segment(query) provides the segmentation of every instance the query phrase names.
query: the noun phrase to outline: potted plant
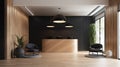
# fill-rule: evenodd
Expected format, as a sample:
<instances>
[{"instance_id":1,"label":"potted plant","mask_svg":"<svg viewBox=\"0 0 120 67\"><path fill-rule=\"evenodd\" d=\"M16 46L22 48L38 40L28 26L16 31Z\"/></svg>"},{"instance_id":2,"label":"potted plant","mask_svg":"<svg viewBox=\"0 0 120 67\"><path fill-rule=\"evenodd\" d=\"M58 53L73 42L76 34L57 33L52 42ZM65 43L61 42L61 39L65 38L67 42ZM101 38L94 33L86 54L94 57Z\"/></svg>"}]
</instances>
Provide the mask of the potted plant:
<instances>
[{"instance_id":1,"label":"potted plant","mask_svg":"<svg viewBox=\"0 0 120 67\"><path fill-rule=\"evenodd\" d=\"M90 24L89 31L89 37L90 45L94 44L96 39L95 38L96 33L95 30L95 24Z\"/></svg>"},{"instance_id":2,"label":"potted plant","mask_svg":"<svg viewBox=\"0 0 120 67\"><path fill-rule=\"evenodd\" d=\"M15 56L18 58L24 57L24 52L25 54L24 49L24 45L23 36L19 37L20 36L16 36L17 40L17 43L15 43L17 47L15 49Z\"/></svg>"}]
</instances>

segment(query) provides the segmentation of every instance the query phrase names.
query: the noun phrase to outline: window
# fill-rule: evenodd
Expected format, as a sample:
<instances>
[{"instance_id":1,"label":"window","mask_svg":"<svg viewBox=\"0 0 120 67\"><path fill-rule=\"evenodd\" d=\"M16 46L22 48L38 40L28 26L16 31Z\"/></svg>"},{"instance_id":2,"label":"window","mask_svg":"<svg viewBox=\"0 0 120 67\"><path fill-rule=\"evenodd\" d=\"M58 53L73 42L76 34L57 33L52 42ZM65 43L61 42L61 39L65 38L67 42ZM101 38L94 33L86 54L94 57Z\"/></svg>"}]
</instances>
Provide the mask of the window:
<instances>
[{"instance_id":1,"label":"window","mask_svg":"<svg viewBox=\"0 0 120 67\"><path fill-rule=\"evenodd\" d=\"M99 43L103 45L103 52L105 49L105 45L104 47L105 43L105 17L101 17L103 18L98 18L100 19L96 20L95 24L96 36L95 35L96 40L95 43Z\"/></svg>"},{"instance_id":2,"label":"window","mask_svg":"<svg viewBox=\"0 0 120 67\"><path fill-rule=\"evenodd\" d=\"M117 26L118 24L117 29L118 32L117 33L118 38L117 39L117 43L118 49L117 47L118 51L117 49L118 55L118 59L120 59L120 10L118 13L118 19Z\"/></svg>"},{"instance_id":3,"label":"window","mask_svg":"<svg viewBox=\"0 0 120 67\"><path fill-rule=\"evenodd\" d=\"M96 43L99 43L99 21L98 19L95 23L95 25L96 35L95 38L96 36L95 40L96 38Z\"/></svg>"}]
</instances>

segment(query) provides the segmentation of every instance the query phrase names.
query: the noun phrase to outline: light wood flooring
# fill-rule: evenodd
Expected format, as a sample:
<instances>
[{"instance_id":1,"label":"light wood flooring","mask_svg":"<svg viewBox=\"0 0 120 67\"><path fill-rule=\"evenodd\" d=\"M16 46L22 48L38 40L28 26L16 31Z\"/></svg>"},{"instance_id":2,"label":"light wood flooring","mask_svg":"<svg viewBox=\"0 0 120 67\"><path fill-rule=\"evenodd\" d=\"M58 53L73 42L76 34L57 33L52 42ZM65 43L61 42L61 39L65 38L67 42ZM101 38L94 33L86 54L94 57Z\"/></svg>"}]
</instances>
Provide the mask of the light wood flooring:
<instances>
[{"instance_id":1,"label":"light wood flooring","mask_svg":"<svg viewBox=\"0 0 120 67\"><path fill-rule=\"evenodd\" d=\"M30 58L17 58L9 60L0 60L0 67L120 67L120 60L108 58L102 57L94 57L90 58L85 56L88 55L88 52L79 52L78 54L66 53L40 53L42 57Z\"/></svg>"}]
</instances>

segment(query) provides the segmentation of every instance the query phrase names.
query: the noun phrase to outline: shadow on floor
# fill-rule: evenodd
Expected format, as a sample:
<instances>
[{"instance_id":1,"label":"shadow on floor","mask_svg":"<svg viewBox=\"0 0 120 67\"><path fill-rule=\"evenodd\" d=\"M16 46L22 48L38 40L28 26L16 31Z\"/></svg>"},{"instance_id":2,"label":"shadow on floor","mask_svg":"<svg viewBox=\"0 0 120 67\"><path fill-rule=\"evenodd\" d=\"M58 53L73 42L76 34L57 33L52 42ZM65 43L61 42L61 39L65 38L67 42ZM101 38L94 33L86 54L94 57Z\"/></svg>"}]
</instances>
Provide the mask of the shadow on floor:
<instances>
[{"instance_id":1,"label":"shadow on floor","mask_svg":"<svg viewBox=\"0 0 120 67\"><path fill-rule=\"evenodd\" d=\"M93 54L91 55L87 54L89 55L85 55L85 57L92 58L105 58L105 56L103 55L99 55Z\"/></svg>"}]
</instances>

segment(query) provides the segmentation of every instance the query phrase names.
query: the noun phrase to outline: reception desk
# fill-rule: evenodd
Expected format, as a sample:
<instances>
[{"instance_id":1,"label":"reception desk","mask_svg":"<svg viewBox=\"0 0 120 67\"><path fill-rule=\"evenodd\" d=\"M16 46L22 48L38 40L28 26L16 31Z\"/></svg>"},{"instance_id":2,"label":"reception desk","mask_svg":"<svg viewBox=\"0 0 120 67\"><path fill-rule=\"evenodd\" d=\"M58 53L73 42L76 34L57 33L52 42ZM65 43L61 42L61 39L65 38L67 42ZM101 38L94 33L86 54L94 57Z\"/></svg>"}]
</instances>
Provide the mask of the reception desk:
<instances>
[{"instance_id":1,"label":"reception desk","mask_svg":"<svg viewBox=\"0 0 120 67\"><path fill-rule=\"evenodd\" d=\"M65 52L74 53L78 52L78 46L77 48L78 44L78 39L43 39L42 42L42 51L45 52Z\"/></svg>"}]
</instances>

